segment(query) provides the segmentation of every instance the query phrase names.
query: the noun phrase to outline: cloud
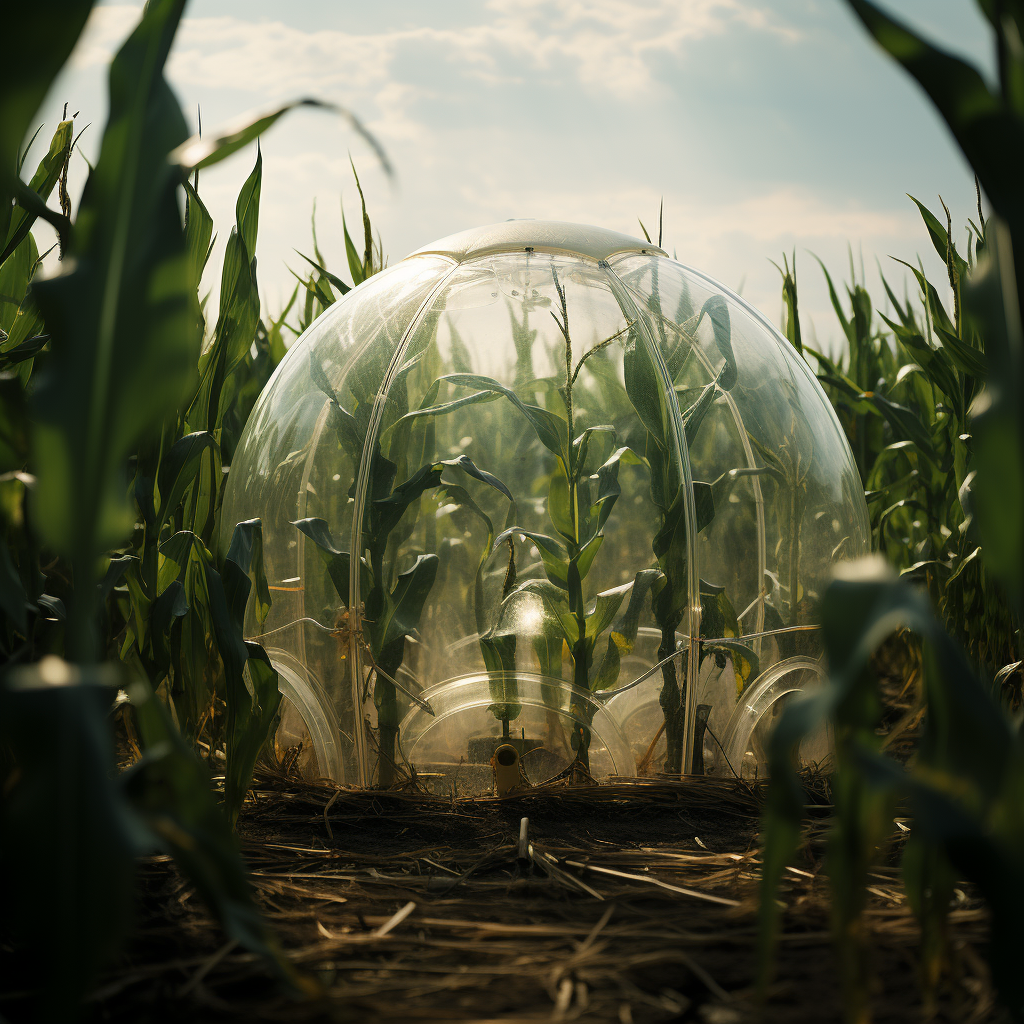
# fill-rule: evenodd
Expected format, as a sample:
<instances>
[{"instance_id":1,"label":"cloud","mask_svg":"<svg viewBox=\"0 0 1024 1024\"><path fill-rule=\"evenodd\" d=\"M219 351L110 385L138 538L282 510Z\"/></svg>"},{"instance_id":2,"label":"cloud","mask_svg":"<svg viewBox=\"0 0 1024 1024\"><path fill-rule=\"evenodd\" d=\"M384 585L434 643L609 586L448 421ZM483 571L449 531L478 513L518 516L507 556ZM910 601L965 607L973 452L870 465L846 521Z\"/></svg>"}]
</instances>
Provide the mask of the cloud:
<instances>
[{"instance_id":1,"label":"cloud","mask_svg":"<svg viewBox=\"0 0 1024 1024\"><path fill-rule=\"evenodd\" d=\"M142 3L101 5L94 7L89 16L83 33L72 54L69 62L72 70L80 71L99 66L105 66L138 22L142 11Z\"/></svg>"},{"instance_id":2,"label":"cloud","mask_svg":"<svg viewBox=\"0 0 1024 1024\"><path fill-rule=\"evenodd\" d=\"M490 0L482 4L409 6L409 17L367 13L353 30L340 16L311 31L290 23L287 8L275 8L276 20L250 21L240 0L221 15L185 17L167 70L187 109L201 101L206 123L234 121L240 111L303 95L334 99L354 110L383 142L399 172L400 192L393 192L354 137L325 114L297 113L266 138L259 252L261 284L273 302L293 286L284 264L307 242L310 206L318 195L319 240L332 266L344 265L338 195L343 190L355 215L346 148L353 147L374 222L394 260L434 238L471 225L525 216L592 222L637 235L639 214L651 229L664 193L667 243L681 258L734 286L746 275L748 297L771 314L778 309L778 275L767 259L795 246L801 251L801 307L823 325L832 316L821 276L802 251L812 249L838 270L845 266L847 238L870 256L894 253L911 259L923 243L915 212L902 206L902 181L883 191L864 176L843 178L819 119L834 114L815 102L822 80L812 80L825 26L845 27L826 7L795 0ZM126 3L96 7L72 63L99 81L103 66L140 17L140 5ZM234 197L251 164L241 157L203 174L203 190L223 244L233 217ZM933 186L950 192L948 166ZM931 153L925 165L947 164ZM893 124L907 110L892 108Z\"/></svg>"},{"instance_id":3,"label":"cloud","mask_svg":"<svg viewBox=\"0 0 1024 1024\"><path fill-rule=\"evenodd\" d=\"M276 98L283 93L331 90L363 95L400 80L410 54L428 55L462 75L490 85L521 81L525 74L575 78L579 84L621 95L637 95L652 87L651 61L660 56L678 56L687 45L738 26L796 39L796 31L780 22L765 8L748 0L651 0L643 5L627 0L489 0L473 22L450 27L419 25L380 32L354 33L327 28L308 31L277 21L256 22L235 16L185 17L169 65L173 80L196 87L244 89ZM120 4L95 7L72 61L75 68L82 69L105 63L140 17L141 5Z\"/></svg>"},{"instance_id":4,"label":"cloud","mask_svg":"<svg viewBox=\"0 0 1024 1024\"><path fill-rule=\"evenodd\" d=\"M737 26L776 33L794 41L799 36L795 30L776 21L765 9L743 0L656 0L643 4L619 0L492 0L487 6L498 15L495 27L500 34L495 41L541 69L568 65L574 69L581 84L627 95L635 95L652 87L651 62L657 56L679 56L687 45Z\"/></svg>"}]
</instances>

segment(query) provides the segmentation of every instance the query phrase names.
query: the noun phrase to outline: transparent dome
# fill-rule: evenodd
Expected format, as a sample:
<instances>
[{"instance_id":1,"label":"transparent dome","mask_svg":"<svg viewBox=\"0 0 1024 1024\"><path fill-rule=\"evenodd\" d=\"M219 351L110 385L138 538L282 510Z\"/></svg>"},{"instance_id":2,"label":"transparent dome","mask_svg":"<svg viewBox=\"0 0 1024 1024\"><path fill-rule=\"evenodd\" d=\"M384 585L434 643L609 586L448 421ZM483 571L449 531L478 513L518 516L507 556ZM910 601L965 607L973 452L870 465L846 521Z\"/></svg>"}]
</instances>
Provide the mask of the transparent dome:
<instances>
[{"instance_id":1,"label":"transparent dome","mask_svg":"<svg viewBox=\"0 0 1024 1024\"><path fill-rule=\"evenodd\" d=\"M651 245L608 231L564 223L517 221L458 234L426 248L363 283L326 311L290 349L249 418L231 468L223 507L224 544L235 522L260 517L273 606L262 625L251 614L246 633L265 646L280 675L284 698L275 746L305 773L355 785L395 785L414 777L437 792L481 793L493 786L492 756L501 743L517 747L526 779L695 772L751 776L764 771L765 735L786 700L822 677L812 612L834 562L868 552L870 533L862 487L841 427L811 371L768 321L739 297ZM821 734L800 752L808 763L828 757L830 737Z\"/></svg>"}]
</instances>

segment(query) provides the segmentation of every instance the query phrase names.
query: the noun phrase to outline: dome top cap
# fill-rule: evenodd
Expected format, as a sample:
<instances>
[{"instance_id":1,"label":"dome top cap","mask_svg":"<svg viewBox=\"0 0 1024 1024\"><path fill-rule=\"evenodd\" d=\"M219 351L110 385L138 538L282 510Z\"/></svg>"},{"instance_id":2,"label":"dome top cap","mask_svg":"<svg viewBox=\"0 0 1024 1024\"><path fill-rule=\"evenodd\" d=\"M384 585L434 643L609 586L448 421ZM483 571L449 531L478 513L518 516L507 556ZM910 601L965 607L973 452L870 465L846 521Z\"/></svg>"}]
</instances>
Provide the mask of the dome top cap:
<instances>
[{"instance_id":1,"label":"dome top cap","mask_svg":"<svg viewBox=\"0 0 1024 1024\"><path fill-rule=\"evenodd\" d=\"M643 252L667 255L661 247L625 234L593 226L577 224L572 222L524 219L508 221L466 230L431 243L409 255L440 255L448 257L459 263L484 255L527 250L546 253L562 253L603 260L621 252Z\"/></svg>"}]
</instances>

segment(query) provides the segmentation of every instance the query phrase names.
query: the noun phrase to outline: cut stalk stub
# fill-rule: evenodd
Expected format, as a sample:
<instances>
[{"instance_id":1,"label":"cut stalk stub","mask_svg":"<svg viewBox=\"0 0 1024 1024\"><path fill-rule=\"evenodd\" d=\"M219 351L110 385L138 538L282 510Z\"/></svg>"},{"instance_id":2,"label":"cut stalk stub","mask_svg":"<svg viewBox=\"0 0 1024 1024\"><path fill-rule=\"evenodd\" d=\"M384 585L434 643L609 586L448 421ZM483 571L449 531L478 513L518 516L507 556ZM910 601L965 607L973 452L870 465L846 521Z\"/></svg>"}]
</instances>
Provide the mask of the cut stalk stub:
<instances>
[{"instance_id":1,"label":"cut stalk stub","mask_svg":"<svg viewBox=\"0 0 1024 1024\"><path fill-rule=\"evenodd\" d=\"M521 867L529 864L531 860L531 856L529 838L529 821L528 817L522 817L520 824L520 828L517 857Z\"/></svg>"}]
</instances>

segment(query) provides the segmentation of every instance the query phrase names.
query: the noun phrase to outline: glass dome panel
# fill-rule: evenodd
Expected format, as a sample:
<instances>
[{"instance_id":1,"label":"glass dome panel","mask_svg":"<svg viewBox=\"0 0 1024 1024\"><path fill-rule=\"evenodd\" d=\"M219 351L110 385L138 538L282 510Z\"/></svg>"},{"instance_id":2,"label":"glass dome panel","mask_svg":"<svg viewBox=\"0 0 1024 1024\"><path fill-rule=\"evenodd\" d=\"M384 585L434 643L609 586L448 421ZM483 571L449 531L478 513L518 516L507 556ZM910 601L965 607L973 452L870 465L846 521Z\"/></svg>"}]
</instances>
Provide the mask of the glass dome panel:
<instances>
[{"instance_id":1,"label":"glass dome panel","mask_svg":"<svg viewBox=\"0 0 1024 1024\"><path fill-rule=\"evenodd\" d=\"M419 257L386 269L325 311L287 352L256 403L240 439L225 492L220 543L225 551L235 523L258 517L263 521L264 567L273 600L266 622L258 625L251 604L246 619L246 637L263 643L282 679L286 720L295 721L288 704L322 709L323 723L307 723L306 733L315 741L321 736L337 736L335 745L314 741L317 766L324 776L351 782L359 778L353 733L351 691L336 671L346 646L327 630L335 630L342 610L314 546L291 524L296 520L317 516L331 521L339 541L346 544L350 533L351 515L348 491L358 468L361 446L344 448L339 436L339 405L353 415L355 431L365 432L381 382L401 338L400 324L410 321L436 282L452 269L451 261L436 257ZM299 757L306 764L308 750Z\"/></svg>"},{"instance_id":2,"label":"glass dome panel","mask_svg":"<svg viewBox=\"0 0 1024 1024\"><path fill-rule=\"evenodd\" d=\"M321 317L293 347L254 410L228 478L223 524L261 517L274 604L264 628L246 625L277 663L290 711L278 732L278 749L315 748L296 764L342 781L388 786L413 780L440 793L489 790L491 753L503 741L519 746L526 779L691 772L763 773L764 739L784 701L821 678L812 611L834 561L866 552L870 535L862 490L845 438L813 374L776 330L741 299L652 246L598 229L519 221L452 236L356 288ZM819 761L830 744L827 734L800 756Z\"/></svg>"},{"instance_id":3,"label":"glass dome panel","mask_svg":"<svg viewBox=\"0 0 1024 1024\"><path fill-rule=\"evenodd\" d=\"M657 256L625 255L613 261L613 269L649 316L671 371L683 414L704 399L711 403L688 439L693 480L711 485L715 516L699 533L698 554L702 616L695 722L698 737L695 766L710 771L723 770L721 739L737 707L743 707L749 686L778 662L804 654L820 655L820 645L812 625L815 605L835 560L865 555L870 548L870 529L859 476L838 420L808 366L776 329L742 299L697 272ZM656 720L658 681L646 683L648 718ZM749 653L713 637L741 639L750 634Z\"/></svg>"},{"instance_id":4,"label":"glass dome panel","mask_svg":"<svg viewBox=\"0 0 1024 1024\"><path fill-rule=\"evenodd\" d=\"M546 751L577 750L587 767L596 771L592 710L584 695L619 684L618 649L608 655L614 621L634 601L636 628L649 611L656 515L645 457L648 433L627 394L624 368L630 352L647 344L621 306L608 271L595 262L554 254L524 253L470 259L452 273L410 333L388 390L369 472L360 543L371 551L365 578L358 580L367 620L376 624L389 614L401 579L431 581L411 632L386 644L380 629L370 626L370 650L361 650L366 716L371 723L371 777L388 785L401 773L403 720L423 713L409 695L474 674L491 672L490 716L451 727L421 744L438 759L426 763L429 774L442 774L503 739L542 740ZM528 716L519 689L525 674L538 674L546 704L539 736L525 736ZM401 517L393 524L377 514L377 508L399 499ZM651 396L666 421L661 381ZM659 486L680 488L675 469Z\"/></svg>"}]
</instances>

